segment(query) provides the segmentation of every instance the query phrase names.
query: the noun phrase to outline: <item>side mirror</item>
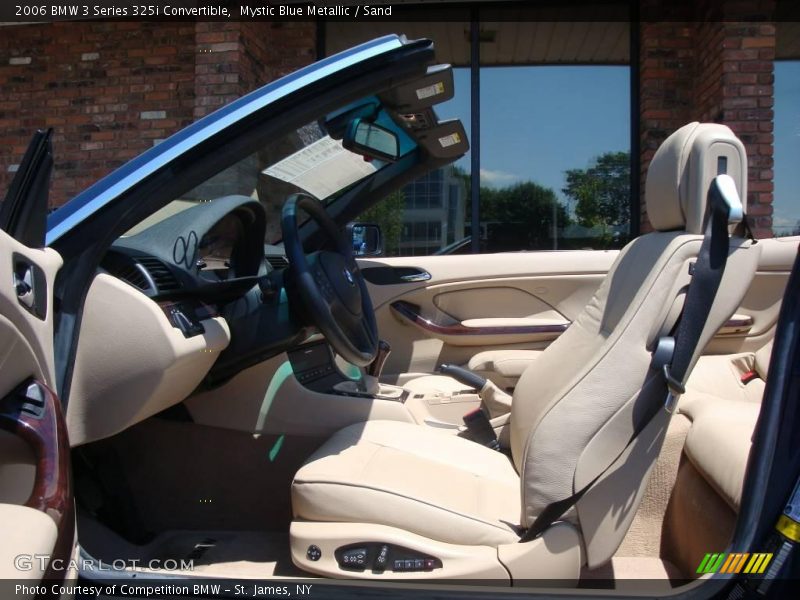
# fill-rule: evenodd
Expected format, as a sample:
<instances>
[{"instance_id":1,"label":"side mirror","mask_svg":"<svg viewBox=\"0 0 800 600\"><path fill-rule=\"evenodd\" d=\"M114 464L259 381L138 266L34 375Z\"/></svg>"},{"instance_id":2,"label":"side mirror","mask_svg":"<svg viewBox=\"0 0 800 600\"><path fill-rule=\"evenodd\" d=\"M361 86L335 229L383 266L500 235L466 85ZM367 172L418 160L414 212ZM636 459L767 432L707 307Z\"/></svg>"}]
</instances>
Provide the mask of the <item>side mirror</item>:
<instances>
[{"instance_id":1,"label":"side mirror","mask_svg":"<svg viewBox=\"0 0 800 600\"><path fill-rule=\"evenodd\" d=\"M399 157L399 139L396 133L386 128L371 122L356 118L351 121L346 130L342 143L344 148L351 151L364 156L394 163Z\"/></svg>"},{"instance_id":2,"label":"side mirror","mask_svg":"<svg viewBox=\"0 0 800 600\"><path fill-rule=\"evenodd\" d=\"M380 226L375 224L353 223L348 226L349 236L352 242L353 254L356 257L376 257L382 255L383 251L383 238Z\"/></svg>"}]
</instances>

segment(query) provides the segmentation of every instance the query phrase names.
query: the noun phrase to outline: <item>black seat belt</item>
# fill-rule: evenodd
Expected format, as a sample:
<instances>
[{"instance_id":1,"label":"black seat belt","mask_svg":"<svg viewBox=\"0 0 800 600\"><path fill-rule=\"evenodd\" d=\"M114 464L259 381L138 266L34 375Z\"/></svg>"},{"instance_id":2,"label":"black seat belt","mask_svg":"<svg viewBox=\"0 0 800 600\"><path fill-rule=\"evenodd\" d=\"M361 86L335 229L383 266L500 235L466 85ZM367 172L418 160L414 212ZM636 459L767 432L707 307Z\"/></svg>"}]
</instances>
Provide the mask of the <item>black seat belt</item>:
<instances>
[{"instance_id":1,"label":"black seat belt","mask_svg":"<svg viewBox=\"0 0 800 600\"><path fill-rule=\"evenodd\" d=\"M667 393L664 407L669 413L673 412L678 399L684 392L688 369L714 301L726 266L730 245L728 226L732 218L741 217L741 204L737 197L733 208L724 194L723 186L729 185L720 178L729 176L721 175L712 181L708 194L708 215L700 251L691 271L692 277L674 340L674 348L670 360L664 361L661 369ZM598 475L571 496L548 504L521 537L520 542L526 542L536 538L580 500L583 495L604 475L615 461L616 456ZM625 448L637 437L656 415L662 405L654 402L645 416L636 427ZM739 214L731 214L737 210Z\"/></svg>"}]
</instances>

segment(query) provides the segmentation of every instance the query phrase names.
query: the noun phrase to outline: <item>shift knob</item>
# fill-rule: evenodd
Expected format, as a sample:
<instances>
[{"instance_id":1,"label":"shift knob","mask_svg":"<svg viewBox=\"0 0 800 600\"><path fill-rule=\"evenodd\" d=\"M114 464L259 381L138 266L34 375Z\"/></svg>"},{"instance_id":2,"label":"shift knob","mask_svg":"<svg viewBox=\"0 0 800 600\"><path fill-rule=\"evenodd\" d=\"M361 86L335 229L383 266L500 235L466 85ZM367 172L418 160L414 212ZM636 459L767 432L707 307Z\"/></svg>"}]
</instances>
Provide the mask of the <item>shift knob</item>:
<instances>
[{"instance_id":1,"label":"shift knob","mask_svg":"<svg viewBox=\"0 0 800 600\"><path fill-rule=\"evenodd\" d=\"M391 351L391 346L386 340L379 340L378 347L375 358L371 364L367 367L367 374L378 379L382 372L385 363Z\"/></svg>"}]
</instances>

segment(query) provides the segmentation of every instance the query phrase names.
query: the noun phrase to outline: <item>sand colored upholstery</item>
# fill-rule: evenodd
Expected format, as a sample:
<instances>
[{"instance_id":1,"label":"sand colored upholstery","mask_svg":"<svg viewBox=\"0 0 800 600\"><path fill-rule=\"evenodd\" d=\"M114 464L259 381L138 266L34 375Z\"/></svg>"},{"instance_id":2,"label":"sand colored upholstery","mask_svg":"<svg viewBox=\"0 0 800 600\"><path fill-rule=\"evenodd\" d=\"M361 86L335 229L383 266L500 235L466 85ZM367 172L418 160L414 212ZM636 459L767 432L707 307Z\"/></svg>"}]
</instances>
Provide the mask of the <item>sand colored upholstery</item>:
<instances>
[{"instance_id":1,"label":"sand colored upholstery","mask_svg":"<svg viewBox=\"0 0 800 600\"><path fill-rule=\"evenodd\" d=\"M689 280L689 264L696 259L702 241L701 226L707 191L722 156L742 193L746 168L741 142L723 125L692 123L672 134L657 152L650 167L657 183L648 183L648 213L656 215L653 225L662 230L639 237L624 248L597 292L571 326L524 371L514 392L511 416L510 456L412 425L389 422L373 422L344 429L323 445L296 474L292 492L295 521L388 524L440 542L493 546L518 539L548 504L567 497L613 465L563 519L581 533L574 541L589 568L610 560L633 518L669 421L662 410L631 444L627 443L651 406L664 402L664 390L660 372L650 367L652 349L660 337L672 329ZM727 268L692 362L716 331L734 313L750 283L758 261L759 247L734 237ZM292 557L302 556L298 547Z\"/></svg>"},{"instance_id":2,"label":"sand colored upholstery","mask_svg":"<svg viewBox=\"0 0 800 600\"><path fill-rule=\"evenodd\" d=\"M348 427L338 432L313 456L295 478L291 494L294 511L309 520L348 522L357 516L359 521L392 525L446 542L460 544L497 545L517 541L519 536L513 525L518 521L520 508L519 475L505 456L457 436L445 436L430 428L390 421L371 421Z\"/></svg>"},{"instance_id":3,"label":"sand colored upholstery","mask_svg":"<svg viewBox=\"0 0 800 600\"><path fill-rule=\"evenodd\" d=\"M687 383L687 393L681 403L683 405L691 401L691 397L697 393L705 394L731 400L760 403L763 396L772 346L772 340L757 351L726 355L703 356L699 359Z\"/></svg>"}]
</instances>

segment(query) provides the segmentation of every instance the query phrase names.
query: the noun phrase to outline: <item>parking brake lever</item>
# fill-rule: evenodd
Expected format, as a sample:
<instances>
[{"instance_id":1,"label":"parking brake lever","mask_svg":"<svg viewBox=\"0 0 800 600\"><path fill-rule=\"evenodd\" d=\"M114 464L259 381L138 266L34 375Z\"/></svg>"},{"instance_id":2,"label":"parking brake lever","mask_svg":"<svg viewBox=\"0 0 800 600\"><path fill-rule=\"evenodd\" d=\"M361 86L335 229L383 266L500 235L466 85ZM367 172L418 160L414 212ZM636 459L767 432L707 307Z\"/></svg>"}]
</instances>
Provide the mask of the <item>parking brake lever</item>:
<instances>
[{"instance_id":1,"label":"parking brake lever","mask_svg":"<svg viewBox=\"0 0 800 600\"><path fill-rule=\"evenodd\" d=\"M469 370L459 366L448 364L442 364L439 368L440 372L443 374L451 377L457 381L479 392L484 388L487 382L487 379Z\"/></svg>"},{"instance_id":2,"label":"parking brake lever","mask_svg":"<svg viewBox=\"0 0 800 600\"><path fill-rule=\"evenodd\" d=\"M494 418L508 413L511 409L511 396L499 388L492 382L485 378L467 369L455 365L443 364L439 369L442 374L449 376L468 387L475 389L481 400L482 408L486 411L488 418Z\"/></svg>"}]
</instances>

